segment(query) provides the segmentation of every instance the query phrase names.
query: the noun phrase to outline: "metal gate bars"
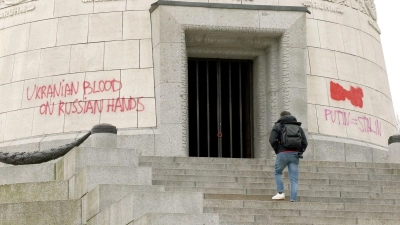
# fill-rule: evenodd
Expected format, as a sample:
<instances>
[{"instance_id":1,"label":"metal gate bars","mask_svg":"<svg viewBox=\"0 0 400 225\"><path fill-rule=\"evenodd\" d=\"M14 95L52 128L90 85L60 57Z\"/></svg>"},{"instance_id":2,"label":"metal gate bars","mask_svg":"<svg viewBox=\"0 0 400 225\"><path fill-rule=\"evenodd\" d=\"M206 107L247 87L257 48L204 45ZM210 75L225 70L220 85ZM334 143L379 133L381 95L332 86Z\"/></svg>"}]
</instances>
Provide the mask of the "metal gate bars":
<instances>
[{"instance_id":1,"label":"metal gate bars","mask_svg":"<svg viewBox=\"0 0 400 225\"><path fill-rule=\"evenodd\" d=\"M189 155L195 157L213 157L236 158L253 158L253 150L252 77L252 62L247 60L197 59L199 58L189 58L188 65L189 99L188 97L189 113Z\"/></svg>"}]
</instances>

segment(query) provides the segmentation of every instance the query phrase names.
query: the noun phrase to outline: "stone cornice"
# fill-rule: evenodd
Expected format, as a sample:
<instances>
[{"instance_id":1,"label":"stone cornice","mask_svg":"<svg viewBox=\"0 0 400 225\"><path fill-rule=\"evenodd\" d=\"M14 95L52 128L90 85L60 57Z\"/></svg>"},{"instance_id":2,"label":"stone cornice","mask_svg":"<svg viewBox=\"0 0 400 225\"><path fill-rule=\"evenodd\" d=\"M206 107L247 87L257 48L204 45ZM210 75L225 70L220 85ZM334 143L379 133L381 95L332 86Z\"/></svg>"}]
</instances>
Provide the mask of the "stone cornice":
<instances>
[{"instance_id":1,"label":"stone cornice","mask_svg":"<svg viewBox=\"0 0 400 225\"><path fill-rule=\"evenodd\" d=\"M309 14L311 14L307 7L299 6L285 6L263 5L254 5L236 4L232 4L210 3L205 3L191 2L171 1L159 0L151 5L150 12L150 13L154 11L157 7L161 5L174 6L197 7L213 8L234 9L258 10L284 11L292 11L305 12Z\"/></svg>"}]
</instances>

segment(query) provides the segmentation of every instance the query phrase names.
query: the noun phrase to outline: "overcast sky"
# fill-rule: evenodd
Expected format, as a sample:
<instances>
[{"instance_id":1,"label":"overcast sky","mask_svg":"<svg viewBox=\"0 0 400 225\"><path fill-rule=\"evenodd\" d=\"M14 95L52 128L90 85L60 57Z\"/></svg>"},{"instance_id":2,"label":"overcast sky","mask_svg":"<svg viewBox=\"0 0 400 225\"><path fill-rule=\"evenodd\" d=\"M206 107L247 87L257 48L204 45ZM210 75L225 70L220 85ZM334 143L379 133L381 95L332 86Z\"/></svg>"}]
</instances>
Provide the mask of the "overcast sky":
<instances>
[{"instance_id":1,"label":"overcast sky","mask_svg":"<svg viewBox=\"0 0 400 225\"><path fill-rule=\"evenodd\" d=\"M375 0L377 10L378 18L378 23L380 27L381 31L381 38L388 76L389 76L389 81L395 112L396 114L400 114L400 58L398 54L400 54L400 18L399 14L400 2L399 0Z\"/></svg>"}]
</instances>

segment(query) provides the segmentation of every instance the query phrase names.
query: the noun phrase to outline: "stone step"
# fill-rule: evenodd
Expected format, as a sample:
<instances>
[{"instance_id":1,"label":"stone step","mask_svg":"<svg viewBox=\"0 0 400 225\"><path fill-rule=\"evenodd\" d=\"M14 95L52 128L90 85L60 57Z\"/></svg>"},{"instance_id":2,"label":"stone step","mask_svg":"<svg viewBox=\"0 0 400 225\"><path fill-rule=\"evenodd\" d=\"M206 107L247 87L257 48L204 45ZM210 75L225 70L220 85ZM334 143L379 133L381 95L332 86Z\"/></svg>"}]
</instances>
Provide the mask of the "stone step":
<instances>
[{"instance_id":1,"label":"stone step","mask_svg":"<svg viewBox=\"0 0 400 225\"><path fill-rule=\"evenodd\" d=\"M180 175L203 176L223 176L246 177L269 178L274 178L274 174L272 171L268 172L264 171L238 171L218 170L196 169L153 169L153 175ZM306 172L300 172L299 179L328 179L351 180L362 180L385 181L395 181L400 183L400 175L369 174L360 174L330 173ZM286 169L283 173L283 177L288 177L288 173Z\"/></svg>"},{"instance_id":2,"label":"stone step","mask_svg":"<svg viewBox=\"0 0 400 225\"><path fill-rule=\"evenodd\" d=\"M199 182L191 181L181 181L159 180L152 180L153 185L162 185L168 187L176 187L199 188L209 188L214 189L223 188L220 190L225 191L222 189L245 189L247 194L254 193L264 193L265 191L276 190L276 183L272 180L265 183L255 183L233 182L217 182L197 181ZM396 192L395 193L396 189L387 189L387 191L383 192L383 187L378 184L370 184L370 186L354 186L332 185L332 186L321 184L316 184L313 186L311 181L307 180L302 180L299 184L299 192L331 192L340 195L344 193L384 193L388 196L395 196L392 198L397 198L395 194L400 194L400 192ZM290 182L285 179L284 184L285 190L290 190Z\"/></svg>"},{"instance_id":3,"label":"stone step","mask_svg":"<svg viewBox=\"0 0 400 225\"><path fill-rule=\"evenodd\" d=\"M399 223L399 219L382 219L364 218L360 218L357 220L358 224L378 225L398 225Z\"/></svg>"},{"instance_id":4,"label":"stone step","mask_svg":"<svg viewBox=\"0 0 400 225\"><path fill-rule=\"evenodd\" d=\"M49 182L25 183L2 185L0 187L0 203L9 203L24 202L47 201L64 200L68 200L68 196L69 190L68 181L51 181Z\"/></svg>"},{"instance_id":5,"label":"stone step","mask_svg":"<svg viewBox=\"0 0 400 225\"><path fill-rule=\"evenodd\" d=\"M312 220L312 224L334 224L353 225L357 224L364 225L373 225L377 224L394 225L399 225L399 219L383 219L365 218L343 217L326 217L314 216L316 217L310 216L292 216L270 217L261 215L255 217L255 222L260 222L272 224L281 223L308 223ZM220 215L220 221L222 216L224 215Z\"/></svg>"},{"instance_id":6,"label":"stone step","mask_svg":"<svg viewBox=\"0 0 400 225\"><path fill-rule=\"evenodd\" d=\"M369 198L367 196L363 197L354 198L348 197L328 197L306 196L301 196L299 195L297 199L298 202L313 202L336 203L350 203L367 204L390 205L394 205L399 206L400 200L396 199ZM249 200L268 201L272 201L271 199L273 195L253 195L231 194L204 194L204 199L210 199L233 200ZM285 201L289 201L289 197L287 197Z\"/></svg>"},{"instance_id":7,"label":"stone step","mask_svg":"<svg viewBox=\"0 0 400 225\"><path fill-rule=\"evenodd\" d=\"M150 191L134 191L129 194L119 201L113 204L102 211L89 220L87 224L89 225L102 224L107 224L111 225L118 224L128 224L138 219L148 213L174 213L195 214L199 215L203 213L203 193L189 193Z\"/></svg>"},{"instance_id":8,"label":"stone step","mask_svg":"<svg viewBox=\"0 0 400 225\"><path fill-rule=\"evenodd\" d=\"M199 214L190 214L170 213L148 213L133 222L127 225L219 225L219 216L216 214L208 214L208 213L197 215Z\"/></svg>"},{"instance_id":9,"label":"stone step","mask_svg":"<svg viewBox=\"0 0 400 225\"><path fill-rule=\"evenodd\" d=\"M242 164L263 165L267 165L267 162L273 162L272 160L260 159L242 159L232 158L234 159L228 158L218 158L196 157L175 157L153 156L139 156L139 162L150 162L167 163L171 163L175 162L180 163L191 163L212 164Z\"/></svg>"},{"instance_id":10,"label":"stone step","mask_svg":"<svg viewBox=\"0 0 400 225\"><path fill-rule=\"evenodd\" d=\"M70 190L70 195L73 198L80 198L100 184L114 184L137 185L151 185L152 183L151 179L152 175L151 168L143 167L135 167L113 166L88 166L83 168L79 173L69 180L74 184L70 185L74 188Z\"/></svg>"},{"instance_id":11,"label":"stone step","mask_svg":"<svg viewBox=\"0 0 400 225\"><path fill-rule=\"evenodd\" d=\"M234 223L241 222L242 224L249 223L253 223L255 222L263 224L270 224L285 223L283 224L292 223L303 223L322 224L320 223L327 224L336 224L353 225L357 224L358 218L334 217L320 217L302 216L296 215L292 216L288 215L279 216L259 215L252 215L230 214L219 214L221 222L236 222Z\"/></svg>"},{"instance_id":12,"label":"stone step","mask_svg":"<svg viewBox=\"0 0 400 225\"><path fill-rule=\"evenodd\" d=\"M349 211L372 212L400 213L400 206L390 205L368 205L364 204L344 203L331 203L309 202L299 202L293 203L286 201L274 201L240 200L234 200L212 199L204 199L204 207L207 208L244 208L267 209L296 210L315 210L338 211Z\"/></svg>"},{"instance_id":13,"label":"stone step","mask_svg":"<svg viewBox=\"0 0 400 225\"><path fill-rule=\"evenodd\" d=\"M7 184L25 183L34 182L40 182L55 181L55 167L54 163L43 163L45 164L30 165L10 166L4 167L0 167L0 185Z\"/></svg>"},{"instance_id":14,"label":"stone step","mask_svg":"<svg viewBox=\"0 0 400 225\"><path fill-rule=\"evenodd\" d=\"M166 191L188 192L193 192L212 193L217 194L221 193L230 194L247 194L247 189L233 188L211 188L191 187L187 187L169 186L165 186L165 190ZM164 187L164 186L160 186L163 187Z\"/></svg>"},{"instance_id":15,"label":"stone step","mask_svg":"<svg viewBox=\"0 0 400 225\"><path fill-rule=\"evenodd\" d=\"M163 186L138 185L126 185L104 184L100 184L92 190L84 197L85 199L86 209L85 221L87 221L98 213L114 203L120 200L124 197L130 193L134 191L157 191L161 192L165 190Z\"/></svg>"},{"instance_id":16,"label":"stone step","mask_svg":"<svg viewBox=\"0 0 400 225\"><path fill-rule=\"evenodd\" d=\"M395 175L400 175L400 169L396 169L390 168L391 169L383 168L353 168L335 167L316 167L316 172L327 173L335 173L352 174L356 173L357 174L376 174ZM300 165L300 170L303 171L303 165Z\"/></svg>"},{"instance_id":17,"label":"stone step","mask_svg":"<svg viewBox=\"0 0 400 225\"><path fill-rule=\"evenodd\" d=\"M56 163L56 180L67 180L75 174L79 173L81 169L85 168L87 166L138 166L138 155L137 151L132 149L112 148L99 148L81 147L77 147L72 150Z\"/></svg>"},{"instance_id":18,"label":"stone step","mask_svg":"<svg viewBox=\"0 0 400 225\"><path fill-rule=\"evenodd\" d=\"M396 199L379 199L359 198L342 198L322 197L314 197L304 196L300 196L299 195L298 200L302 202L314 202L335 203L349 203L368 204L389 205L394 205L399 206L400 204L400 200Z\"/></svg>"},{"instance_id":19,"label":"stone step","mask_svg":"<svg viewBox=\"0 0 400 225\"><path fill-rule=\"evenodd\" d=\"M3 225L23 225L27 224L42 225L57 224L80 225L82 224L81 217L82 212L81 209L81 199L77 200L71 200L49 201L26 202L14 203L4 203L0 204L0 212L1 217L0 224Z\"/></svg>"},{"instance_id":20,"label":"stone step","mask_svg":"<svg viewBox=\"0 0 400 225\"><path fill-rule=\"evenodd\" d=\"M267 216L271 217L280 216L292 216L329 217L338 217L353 218L351 217L360 218L367 218L390 219L394 219L399 218L400 214L399 212L396 213L392 212L365 212L361 211L339 210L318 210L314 209L312 210L300 209L302 208L294 209L287 209L283 210L279 208L270 209L250 208L232 208L210 207L204 207L204 213L222 214L243 215L253 215L254 217Z\"/></svg>"},{"instance_id":21,"label":"stone step","mask_svg":"<svg viewBox=\"0 0 400 225\"><path fill-rule=\"evenodd\" d=\"M240 222L236 223L237 222L223 222L223 221L218 224L220 225L265 225L265 223L249 222L244 223ZM314 225L311 223L299 223L295 222L297 223L274 223L274 225ZM318 224L321 225L326 225L324 224Z\"/></svg>"},{"instance_id":22,"label":"stone step","mask_svg":"<svg viewBox=\"0 0 400 225\"><path fill-rule=\"evenodd\" d=\"M365 191L394 193L399 192L400 194L400 188L394 184L400 185L400 181L396 183L397 182L391 181L387 182L365 181L355 181L351 184L330 184L330 182L334 182L337 180L321 179L299 179L299 188L302 188L306 190L324 190L339 191L343 190L352 191L367 192ZM275 180L273 178L251 177L218 176L184 175L165 175L153 174L153 181L163 181L204 182L225 182L248 183L262 183L267 184L269 188L271 185L275 184ZM284 178L284 182L285 180L288 188L289 188L289 183L288 178Z\"/></svg>"},{"instance_id":23,"label":"stone step","mask_svg":"<svg viewBox=\"0 0 400 225\"><path fill-rule=\"evenodd\" d=\"M268 196L272 196L276 194L276 186L270 188L253 190L254 189L229 188L212 188L190 187L166 186L165 189L167 191L175 191L198 192L202 192L206 194L234 194L245 195L262 196L266 195ZM380 193L370 192L334 191L320 190L316 191L304 190L299 190L298 195L305 197L313 196L318 197L355 198L360 198L383 199L391 199L395 200L400 199L400 193ZM291 193L288 191L285 192L289 195Z\"/></svg>"},{"instance_id":24,"label":"stone step","mask_svg":"<svg viewBox=\"0 0 400 225\"><path fill-rule=\"evenodd\" d=\"M385 193L400 193L400 187L398 186L391 186L387 185L389 186L383 186L382 188L382 192Z\"/></svg>"},{"instance_id":25,"label":"stone step","mask_svg":"<svg viewBox=\"0 0 400 225\"><path fill-rule=\"evenodd\" d=\"M213 182L201 181L197 182L193 181L180 181L158 180L153 180L152 183L154 185L174 186L179 187L190 187L211 188L233 188L246 189L250 188L259 189L272 188L275 184L271 182L267 183L248 183L226 182Z\"/></svg>"},{"instance_id":26,"label":"stone step","mask_svg":"<svg viewBox=\"0 0 400 225\"><path fill-rule=\"evenodd\" d=\"M151 167L155 169L176 169L209 170L217 170L240 171L259 171L274 172L274 164L270 165L251 165L223 164L212 164L190 163L179 163L173 162L169 163L157 162L140 162L139 165ZM311 172L334 173L357 174L379 174L396 175L400 175L400 169L376 168L367 168L345 167L332 167L314 166L300 165L300 172Z\"/></svg>"},{"instance_id":27,"label":"stone step","mask_svg":"<svg viewBox=\"0 0 400 225\"><path fill-rule=\"evenodd\" d=\"M145 162L168 163L184 163L207 164L226 164L249 165L269 165L273 166L276 161L269 159L256 159L218 158L192 157L175 157L153 156L139 156L139 162ZM376 168L396 169L400 169L400 164L392 163L385 163L351 162L346 162L324 161L315 161L301 160L299 165L309 166L332 167L340 167Z\"/></svg>"},{"instance_id":28,"label":"stone step","mask_svg":"<svg viewBox=\"0 0 400 225\"><path fill-rule=\"evenodd\" d=\"M329 179L329 185L338 185L357 186L367 186L374 185L391 186L395 186L400 185L400 181L396 180L383 180L375 181L367 180L369 181L357 180L353 180L335 179ZM301 182L301 180L298 181Z\"/></svg>"}]
</instances>

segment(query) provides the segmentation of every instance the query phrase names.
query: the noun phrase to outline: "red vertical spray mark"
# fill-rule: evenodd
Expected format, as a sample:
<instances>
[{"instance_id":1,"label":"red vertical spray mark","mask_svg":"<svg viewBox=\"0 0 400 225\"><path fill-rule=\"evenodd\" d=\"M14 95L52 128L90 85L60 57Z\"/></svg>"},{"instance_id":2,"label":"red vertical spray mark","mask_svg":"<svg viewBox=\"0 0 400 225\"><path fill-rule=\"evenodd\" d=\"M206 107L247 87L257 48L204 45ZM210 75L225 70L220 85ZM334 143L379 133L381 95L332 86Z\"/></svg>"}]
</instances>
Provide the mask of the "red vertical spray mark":
<instances>
[{"instance_id":1,"label":"red vertical spray mark","mask_svg":"<svg viewBox=\"0 0 400 225\"><path fill-rule=\"evenodd\" d=\"M330 89L331 97L333 100L340 101L345 101L346 99L350 100L350 101L353 106L363 108L363 91L360 87L354 88L356 87L351 86L349 91L344 89L340 84L336 83L335 83L331 81L330 84Z\"/></svg>"}]
</instances>

